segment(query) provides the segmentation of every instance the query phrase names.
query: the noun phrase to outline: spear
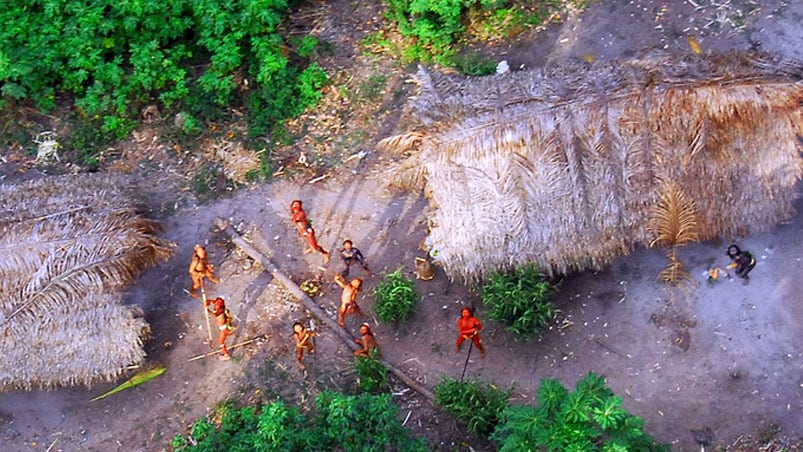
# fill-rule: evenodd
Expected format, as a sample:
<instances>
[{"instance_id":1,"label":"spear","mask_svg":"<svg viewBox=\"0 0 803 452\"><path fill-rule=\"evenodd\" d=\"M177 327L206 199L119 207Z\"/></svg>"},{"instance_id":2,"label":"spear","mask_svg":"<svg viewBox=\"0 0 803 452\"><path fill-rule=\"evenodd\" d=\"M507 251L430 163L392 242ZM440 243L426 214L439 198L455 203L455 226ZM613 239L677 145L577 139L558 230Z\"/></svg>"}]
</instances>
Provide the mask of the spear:
<instances>
[{"instance_id":1,"label":"spear","mask_svg":"<svg viewBox=\"0 0 803 452\"><path fill-rule=\"evenodd\" d=\"M207 297L205 292L205 288L204 283L202 278L201 281L201 286L200 288L202 296L202 300L203 308L205 315L206 324L208 336L208 341L210 348L214 348L212 335L211 328L209 313L207 305Z\"/></svg>"},{"instance_id":2,"label":"spear","mask_svg":"<svg viewBox=\"0 0 803 452\"><path fill-rule=\"evenodd\" d=\"M469 348L461 377L460 381L462 382L465 375L466 369L469 362L469 360L473 346L473 335L471 336Z\"/></svg>"},{"instance_id":3,"label":"spear","mask_svg":"<svg viewBox=\"0 0 803 452\"><path fill-rule=\"evenodd\" d=\"M266 334L267 335L262 335L227 347L229 350L246 345L250 344L258 340L262 339L266 339L270 336ZM211 352L205 353L188 359L188 361L193 361L212 356L220 352L216 350Z\"/></svg>"}]
</instances>

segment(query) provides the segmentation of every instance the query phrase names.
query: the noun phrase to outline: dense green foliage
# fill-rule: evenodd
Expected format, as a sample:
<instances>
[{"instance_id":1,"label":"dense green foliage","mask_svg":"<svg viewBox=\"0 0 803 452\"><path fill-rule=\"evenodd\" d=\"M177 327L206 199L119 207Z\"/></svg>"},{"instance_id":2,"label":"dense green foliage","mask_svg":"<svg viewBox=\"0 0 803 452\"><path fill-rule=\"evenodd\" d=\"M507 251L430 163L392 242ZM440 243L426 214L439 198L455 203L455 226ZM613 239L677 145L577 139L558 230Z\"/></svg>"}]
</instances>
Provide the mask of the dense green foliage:
<instances>
[{"instance_id":1,"label":"dense green foliage","mask_svg":"<svg viewBox=\"0 0 803 452\"><path fill-rule=\"evenodd\" d=\"M199 131L198 120L213 117L225 106L248 105L252 134L265 134L283 119L295 116L319 100L321 87L327 80L324 70L308 60L317 41L309 36L298 39L285 39L278 28L288 11L288 0L234 0L226 2L206 0L92 0L77 2L58 0L32 0L24 2L10 2L0 10L0 80L3 109L16 102L31 101L44 111L53 110L60 92L72 96L80 118L109 135L123 137L133 128L144 105L158 103L164 111L182 112L184 129L189 132Z\"/></svg>"},{"instance_id":2,"label":"dense green foliage","mask_svg":"<svg viewBox=\"0 0 803 452\"><path fill-rule=\"evenodd\" d=\"M570 392L556 379L542 379L537 394L538 406L513 405L505 410L492 438L500 447L500 451L544 450L551 451L595 451L616 452L639 451L669 451L668 446L655 443L652 437L643 432L643 419L628 414L621 406L622 400L606 386L603 378L591 372L577 383L574 392Z\"/></svg>"},{"instance_id":3,"label":"dense green foliage","mask_svg":"<svg viewBox=\"0 0 803 452\"><path fill-rule=\"evenodd\" d=\"M323 392L316 399L316 414L312 417L303 416L297 408L281 402L274 402L264 406L259 410L252 407L238 408L231 402L223 404L212 417L220 420L217 425L206 418L198 420L192 427L188 437L177 435L171 443L176 451L293 451L384 451L387 447L399 451L427 451L427 447L423 441L410 439L397 417L398 409L388 394L350 396L333 392Z\"/></svg>"},{"instance_id":4,"label":"dense green foliage","mask_svg":"<svg viewBox=\"0 0 803 452\"><path fill-rule=\"evenodd\" d=\"M433 388L436 399L436 403L458 419L466 423L469 431L482 436L487 436L493 432L500 420L504 411L508 406L508 399L512 390L500 390L491 385L472 380L462 381L446 377Z\"/></svg>"},{"instance_id":5,"label":"dense green foliage","mask_svg":"<svg viewBox=\"0 0 803 452\"><path fill-rule=\"evenodd\" d=\"M537 12L539 4L548 4L548 1L536 2L518 2L511 0L387 0L387 17L397 24L400 33L410 41L401 53L405 61L434 61L440 64L456 67L466 73L476 75L486 75L495 71L495 64L486 60L481 63L476 54L469 53L464 55L457 54L460 45L471 33L475 38L484 40L511 35L522 30L527 26L539 24L542 20ZM467 25L471 23L471 31ZM463 61L467 57L469 61Z\"/></svg>"},{"instance_id":6,"label":"dense green foliage","mask_svg":"<svg viewBox=\"0 0 803 452\"><path fill-rule=\"evenodd\" d=\"M402 267L386 276L376 285L373 292L374 300L373 308L374 312L380 320L387 323L400 322L407 320L414 310L419 296L416 290L414 281L407 278L402 274Z\"/></svg>"},{"instance_id":7,"label":"dense green foliage","mask_svg":"<svg viewBox=\"0 0 803 452\"><path fill-rule=\"evenodd\" d=\"M531 265L516 268L513 272L494 272L479 289L482 301L488 310L488 314L490 318L503 324L510 333L521 339L530 339L551 321L559 312L552 301L554 291L552 286L546 281L541 273Z\"/></svg>"},{"instance_id":8,"label":"dense green foliage","mask_svg":"<svg viewBox=\"0 0 803 452\"><path fill-rule=\"evenodd\" d=\"M390 388L390 384L387 376L388 370L378 359L378 352L375 348L369 356L357 356L355 360L355 370L358 377L359 383L363 390L370 392L386 390Z\"/></svg>"}]
</instances>

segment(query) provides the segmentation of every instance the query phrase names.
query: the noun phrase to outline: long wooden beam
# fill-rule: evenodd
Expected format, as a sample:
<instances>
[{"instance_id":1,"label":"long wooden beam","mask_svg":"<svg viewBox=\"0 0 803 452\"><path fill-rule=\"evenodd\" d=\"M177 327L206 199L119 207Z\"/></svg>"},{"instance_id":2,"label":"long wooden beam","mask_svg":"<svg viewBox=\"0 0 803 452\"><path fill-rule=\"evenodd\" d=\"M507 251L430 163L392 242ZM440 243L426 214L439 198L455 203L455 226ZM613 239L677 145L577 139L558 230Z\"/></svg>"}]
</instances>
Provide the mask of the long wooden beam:
<instances>
[{"instance_id":1,"label":"long wooden beam","mask_svg":"<svg viewBox=\"0 0 803 452\"><path fill-rule=\"evenodd\" d=\"M354 338L338 324L336 320L329 317L325 311L318 306L316 302L293 281L283 273L279 269L269 258L242 239L232 226L222 219L218 218L214 222L216 227L225 233L231 241L253 259L258 262L295 297L302 303L304 307L325 324L352 350L356 350L360 347L354 342ZM380 362L393 374L405 384L434 403L435 399L434 393L414 380L398 368L380 357Z\"/></svg>"}]
</instances>

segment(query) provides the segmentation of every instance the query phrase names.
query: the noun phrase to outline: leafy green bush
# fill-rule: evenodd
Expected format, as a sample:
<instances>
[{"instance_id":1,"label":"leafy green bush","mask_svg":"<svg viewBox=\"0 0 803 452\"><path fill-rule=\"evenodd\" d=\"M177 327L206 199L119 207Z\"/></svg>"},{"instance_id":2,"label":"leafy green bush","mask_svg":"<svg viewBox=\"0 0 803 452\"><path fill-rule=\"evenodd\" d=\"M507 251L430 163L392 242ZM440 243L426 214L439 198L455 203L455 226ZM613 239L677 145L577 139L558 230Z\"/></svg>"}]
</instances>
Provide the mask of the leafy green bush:
<instances>
[{"instance_id":1,"label":"leafy green bush","mask_svg":"<svg viewBox=\"0 0 803 452\"><path fill-rule=\"evenodd\" d=\"M532 2L517 2L505 0L385 0L388 6L386 14L388 19L396 23L399 31L408 40L407 45L402 51L402 58L407 61L430 61L449 66L460 63L460 58L455 58L460 46L471 38L479 40L487 40L508 37L523 31L528 27L541 23L545 12L555 7L555 2L546 1ZM491 73L485 68L483 74Z\"/></svg>"},{"instance_id":2,"label":"leafy green bush","mask_svg":"<svg viewBox=\"0 0 803 452\"><path fill-rule=\"evenodd\" d=\"M486 437L494 430L501 419L503 413L508 406L508 399L512 391L511 389L501 390L491 385L471 380L462 382L453 378L446 377L433 388L436 399L436 403L458 419L466 423L469 431Z\"/></svg>"},{"instance_id":3,"label":"leafy green bush","mask_svg":"<svg viewBox=\"0 0 803 452\"><path fill-rule=\"evenodd\" d=\"M494 61L476 52L467 52L469 53L459 54L451 58L451 65L457 69L462 75L480 76L492 74L496 72L497 63Z\"/></svg>"},{"instance_id":4,"label":"leafy green bush","mask_svg":"<svg viewBox=\"0 0 803 452\"><path fill-rule=\"evenodd\" d=\"M622 400L606 386L603 378L593 373L589 373L577 383L574 393L567 391L557 379L542 379L537 393L539 402L537 406L515 405L506 409L491 437L499 446L501 451L539 450L558 451L669 451L669 446L655 443L652 437L643 432L643 422L641 418L629 415L621 406Z\"/></svg>"},{"instance_id":5,"label":"leafy green bush","mask_svg":"<svg viewBox=\"0 0 803 452\"><path fill-rule=\"evenodd\" d=\"M385 390L390 388L389 380L387 376L388 370L378 359L378 352L375 348L369 356L357 356L355 360L355 368L359 381L360 386L367 392L371 392Z\"/></svg>"},{"instance_id":6,"label":"leafy green bush","mask_svg":"<svg viewBox=\"0 0 803 452\"><path fill-rule=\"evenodd\" d=\"M388 7L387 12L388 18L396 23L400 32L404 36L413 39L410 45L404 52L404 58L408 61L428 61L434 56L436 62L444 62L455 53L455 45L466 30L461 19L464 11L475 1L468 0L434 1L400 0L387 0Z\"/></svg>"},{"instance_id":7,"label":"leafy green bush","mask_svg":"<svg viewBox=\"0 0 803 452\"><path fill-rule=\"evenodd\" d=\"M0 10L0 19L5 24L0 30L0 89L4 102L29 100L45 111L55 109L57 93L66 93L74 97L76 109L86 121L99 122L104 133L120 138L131 132L142 106L158 102L168 111L186 103L185 112L200 121L219 115L221 107L246 103L251 109L249 118L255 131L265 133L284 119L295 116L319 100L321 86L328 80L322 68L308 62L317 41L309 36L291 40L282 36L279 26L289 12L287 0L234 0L227 2L208 0L97 0L66 3L60 0L37 0L28 2L12 2ZM198 133L199 128L191 127L185 131Z\"/></svg>"},{"instance_id":8,"label":"leafy green bush","mask_svg":"<svg viewBox=\"0 0 803 452\"><path fill-rule=\"evenodd\" d=\"M390 394L350 396L332 392L323 392L316 399L316 412L314 417L304 417L296 407L288 407L281 401L262 406L259 410L252 407L236 408L232 402L224 403L210 418L220 420L214 423L207 418L196 421L187 437L178 434L172 441L172 447L177 451L215 451L220 450L257 451L287 451L291 450L320 451L340 450L345 451L384 451L388 446L393 450L413 452L430 450L424 441L411 439L397 418L398 407L393 403Z\"/></svg>"},{"instance_id":9,"label":"leafy green bush","mask_svg":"<svg viewBox=\"0 0 803 452\"><path fill-rule=\"evenodd\" d=\"M490 275L487 282L479 288L482 301L487 308L489 317L506 326L506 330L522 340L530 339L551 321L559 312L552 301L554 289L534 266L529 265L516 268L513 272L507 273L495 272Z\"/></svg>"},{"instance_id":10,"label":"leafy green bush","mask_svg":"<svg viewBox=\"0 0 803 452\"><path fill-rule=\"evenodd\" d=\"M415 288L414 282L402 274L402 268L400 268L389 274L376 285L373 292L374 300L373 310L380 320L387 323L402 322L408 319L413 312L419 296Z\"/></svg>"}]
</instances>

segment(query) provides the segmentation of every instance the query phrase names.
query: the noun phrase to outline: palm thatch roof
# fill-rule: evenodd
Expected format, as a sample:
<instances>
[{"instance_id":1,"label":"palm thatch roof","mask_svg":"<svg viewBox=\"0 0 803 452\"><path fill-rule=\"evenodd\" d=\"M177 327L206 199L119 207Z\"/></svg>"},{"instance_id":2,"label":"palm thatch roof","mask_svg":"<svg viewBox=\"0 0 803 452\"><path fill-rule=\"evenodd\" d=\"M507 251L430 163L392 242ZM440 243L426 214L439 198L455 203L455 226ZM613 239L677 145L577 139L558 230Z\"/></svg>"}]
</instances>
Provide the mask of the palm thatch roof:
<instances>
[{"instance_id":1,"label":"palm thatch roof","mask_svg":"<svg viewBox=\"0 0 803 452\"><path fill-rule=\"evenodd\" d=\"M771 226L792 215L797 183L803 172L800 143L803 126L803 66L800 62L778 61L766 55L733 54L717 56L664 56L599 64L579 64L476 78L432 73L420 68L415 78L420 92L409 104L406 130L380 141L379 148L404 157L392 171L391 184L404 189L424 189L431 203L429 243L438 251L438 259L450 275L473 281L491 270L534 262L550 275L605 266L637 245L677 246L692 241L734 236Z\"/></svg>"},{"instance_id":2,"label":"palm thatch roof","mask_svg":"<svg viewBox=\"0 0 803 452\"><path fill-rule=\"evenodd\" d=\"M0 390L91 384L115 379L130 365L141 363L145 355L141 343L149 331L148 325L134 309L122 305L122 291L146 268L169 257L175 245L157 237L158 223L141 216L132 186L122 177L80 175L44 178L15 185L0 185L0 327L3 331L0 340Z\"/></svg>"}]
</instances>

